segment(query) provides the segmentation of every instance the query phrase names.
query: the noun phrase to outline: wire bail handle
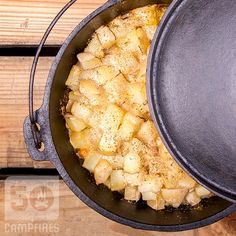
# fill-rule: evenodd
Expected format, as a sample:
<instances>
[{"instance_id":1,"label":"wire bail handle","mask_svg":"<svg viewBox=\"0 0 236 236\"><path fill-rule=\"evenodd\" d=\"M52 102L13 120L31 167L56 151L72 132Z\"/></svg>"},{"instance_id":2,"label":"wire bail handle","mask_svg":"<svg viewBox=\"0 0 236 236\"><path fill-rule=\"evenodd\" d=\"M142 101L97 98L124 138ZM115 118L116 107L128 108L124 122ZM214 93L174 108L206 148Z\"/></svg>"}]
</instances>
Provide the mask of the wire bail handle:
<instances>
[{"instance_id":1,"label":"wire bail handle","mask_svg":"<svg viewBox=\"0 0 236 236\"><path fill-rule=\"evenodd\" d=\"M70 6L74 4L77 0L71 0L64 6L52 21L48 27L41 40L38 47L33 61L32 64L30 75L29 88L29 115L33 139L36 149L40 149L42 145L42 142L40 136L39 128L37 125L37 119L35 115L34 108L33 97L34 99L34 92L33 88L34 86L35 74L38 62L42 48L44 45L51 31L57 22L65 12L66 11L70 8Z\"/></svg>"}]
</instances>

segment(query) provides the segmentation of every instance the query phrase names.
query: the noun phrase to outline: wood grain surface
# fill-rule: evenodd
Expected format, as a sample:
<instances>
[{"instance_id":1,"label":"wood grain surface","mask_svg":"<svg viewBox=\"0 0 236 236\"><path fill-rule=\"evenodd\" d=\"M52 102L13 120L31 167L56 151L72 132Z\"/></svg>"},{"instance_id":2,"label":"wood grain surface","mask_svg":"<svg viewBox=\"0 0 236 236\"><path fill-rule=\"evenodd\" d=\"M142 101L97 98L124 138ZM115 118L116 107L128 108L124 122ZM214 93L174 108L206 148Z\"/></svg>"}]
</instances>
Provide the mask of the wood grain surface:
<instances>
[{"instance_id":1,"label":"wood grain surface","mask_svg":"<svg viewBox=\"0 0 236 236\"><path fill-rule=\"evenodd\" d=\"M0 0L0 25L1 29L0 38L0 44L37 44L51 21L59 11L69 0ZM47 41L48 44L61 44L78 23L90 13L103 4L106 0L78 0L64 15L59 21L52 32Z\"/></svg>"},{"instance_id":2,"label":"wood grain surface","mask_svg":"<svg viewBox=\"0 0 236 236\"><path fill-rule=\"evenodd\" d=\"M0 167L53 167L47 162L33 162L29 156L26 150L22 132L23 122L28 113L28 88L30 68L31 68L32 58L16 57L0 57L0 114ZM53 58L40 58L39 65L37 72L35 86L35 109L39 108L41 104L44 91L44 88L48 73Z\"/></svg>"}]
</instances>

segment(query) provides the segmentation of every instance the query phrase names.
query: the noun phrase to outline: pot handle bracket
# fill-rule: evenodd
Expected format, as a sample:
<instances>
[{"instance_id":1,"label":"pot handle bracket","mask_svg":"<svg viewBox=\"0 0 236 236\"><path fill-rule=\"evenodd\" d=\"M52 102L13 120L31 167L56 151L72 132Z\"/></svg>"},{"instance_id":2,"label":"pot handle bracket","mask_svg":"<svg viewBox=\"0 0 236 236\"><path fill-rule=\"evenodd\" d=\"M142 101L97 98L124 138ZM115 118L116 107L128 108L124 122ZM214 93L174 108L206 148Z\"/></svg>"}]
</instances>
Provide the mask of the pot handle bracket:
<instances>
[{"instance_id":1,"label":"pot handle bracket","mask_svg":"<svg viewBox=\"0 0 236 236\"><path fill-rule=\"evenodd\" d=\"M33 61L30 75L29 88L29 116L25 120L23 130L24 128L24 136L28 151L33 160L42 161L49 160L44 150L43 143L47 140L43 140L42 135L43 128L44 122L42 121L43 117L43 113L40 112L42 108L34 112L34 102L33 104L34 98L34 82L36 70L41 51L51 31L57 22L65 12L68 8L78 0L71 0L63 7L50 24L47 29L40 42L36 53Z\"/></svg>"}]
</instances>

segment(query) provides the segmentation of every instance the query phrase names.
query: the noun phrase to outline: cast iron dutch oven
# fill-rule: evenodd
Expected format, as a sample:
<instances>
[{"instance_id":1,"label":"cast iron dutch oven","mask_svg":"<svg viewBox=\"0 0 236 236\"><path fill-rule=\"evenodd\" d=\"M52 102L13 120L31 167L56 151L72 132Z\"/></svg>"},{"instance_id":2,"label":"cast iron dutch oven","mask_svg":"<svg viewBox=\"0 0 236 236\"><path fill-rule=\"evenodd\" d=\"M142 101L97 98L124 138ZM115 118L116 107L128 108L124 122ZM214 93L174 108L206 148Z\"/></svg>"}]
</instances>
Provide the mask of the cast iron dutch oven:
<instances>
[{"instance_id":1,"label":"cast iron dutch oven","mask_svg":"<svg viewBox=\"0 0 236 236\"><path fill-rule=\"evenodd\" d=\"M117 16L125 13L132 9L155 3L161 3L170 4L171 1L157 0L119 0L115 1L109 1L92 13L78 25L65 41L57 55L50 70L46 86L43 104L39 110L33 112L33 79L39 54L43 44L53 26L67 8L76 1L70 1L56 17L50 26L40 44L32 69L30 85L30 116L26 118L24 125L24 134L28 152L34 160L42 161L47 160L52 162L67 185L83 202L103 215L113 220L132 227L146 230L175 231L192 229L210 224L226 216L235 210L236 206L228 201L216 196L202 202L197 208L187 207L181 207L177 209L168 208L161 211L154 211L141 201L135 204L124 201L118 193L112 192L105 187L96 185L88 171L82 168L80 160L76 156L70 143L68 134L60 108L65 92L65 81L73 64L77 61L76 54L84 49L88 40L96 29L112 20ZM171 49L166 50L170 53L169 57L162 57L160 45L164 43L161 37L164 31L167 36L174 32L170 19L177 19L178 23L177 29L182 30L182 34L172 38L176 40L179 51L173 51L173 56L180 58L185 58L184 51L189 52L189 59L181 62L188 63L198 63L198 59L195 54L190 55L195 48L191 46L195 41L188 41L185 47L185 37L190 39L191 32L200 34L201 30L194 28L200 18L207 28L207 21L221 12L216 8L220 6L220 2L226 4L231 4L231 12L236 12L235 0L222 1L218 0L176 0L171 3L154 38L148 65L149 83L149 103L154 119L166 145L179 163L196 179L195 173L191 170L192 166L184 165L180 157L173 150L165 135L165 127L159 120L162 110L166 111L175 107L169 107L164 92L171 90L175 93L170 93L169 101L179 90L177 78L173 83L178 89L168 86L172 83L169 79L165 84L166 75L175 73L172 67L163 67L169 63L175 63L177 72L181 75L181 70L186 66L178 67L178 62L171 57ZM160 82L155 76L159 70L155 71L157 59L161 64L162 71ZM166 115L170 127L172 115ZM160 110L157 115L155 106L160 106ZM185 135L188 130L184 130L180 135ZM42 142L45 149L39 150ZM198 76L196 71L192 71L193 75ZM201 150L197 150L200 157L201 157ZM154 87L159 83L160 89ZM176 131L172 125L172 133ZM201 181L205 186L209 187L205 182ZM186 112L180 108L179 112ZM187 20L189 16L193 21ZM177 115L179 110L174 110ZM221 15L227 11L223 11ZM165 106L166 110L161 106Z\"/></svg>"}]
</instances>

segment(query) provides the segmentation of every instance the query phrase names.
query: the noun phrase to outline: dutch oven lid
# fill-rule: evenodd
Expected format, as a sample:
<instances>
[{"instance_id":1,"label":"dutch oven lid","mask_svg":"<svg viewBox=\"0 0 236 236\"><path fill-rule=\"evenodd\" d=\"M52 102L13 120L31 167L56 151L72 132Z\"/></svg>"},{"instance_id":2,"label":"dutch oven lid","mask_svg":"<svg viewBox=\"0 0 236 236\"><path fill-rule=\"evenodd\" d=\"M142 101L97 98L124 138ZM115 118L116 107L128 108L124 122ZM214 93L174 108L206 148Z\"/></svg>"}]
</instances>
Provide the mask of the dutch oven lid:
<instances>
[{"instance_id":1,"label":"dutch oven lid","mask_svg":"<svg viewBox=\"0 0 236 236\"><path fill-rule=\"evenodd\" d=\"M206 187L220 196L233 202L236 202L236 0L174 0L164 17L155 35L150 52L148 74L148 87L149 104L153 119L165 144L173 156L185 170Z\"/></svg>"}]
</instances>

